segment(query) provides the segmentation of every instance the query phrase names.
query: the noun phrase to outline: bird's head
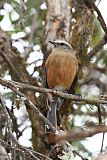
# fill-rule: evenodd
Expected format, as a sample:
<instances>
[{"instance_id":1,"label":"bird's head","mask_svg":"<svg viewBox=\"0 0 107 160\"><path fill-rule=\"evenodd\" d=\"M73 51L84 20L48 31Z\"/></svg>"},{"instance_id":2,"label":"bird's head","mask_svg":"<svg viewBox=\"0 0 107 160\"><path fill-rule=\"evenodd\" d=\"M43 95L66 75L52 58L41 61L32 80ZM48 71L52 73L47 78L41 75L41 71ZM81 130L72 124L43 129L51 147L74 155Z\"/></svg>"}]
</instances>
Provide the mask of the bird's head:
<instances>
[{"instance_id":1,"label":"bird's head","mask_svg":"<svg viewBox=\"0 0 107 160\"><path fill-rule=\"evenodd\" d=\"M68 42L61 40L56 40L54 41L48 41L55 46L53 47L55 48L64 49L69 51L73 51L72 47Z\"/></svg>"}]
</instances>

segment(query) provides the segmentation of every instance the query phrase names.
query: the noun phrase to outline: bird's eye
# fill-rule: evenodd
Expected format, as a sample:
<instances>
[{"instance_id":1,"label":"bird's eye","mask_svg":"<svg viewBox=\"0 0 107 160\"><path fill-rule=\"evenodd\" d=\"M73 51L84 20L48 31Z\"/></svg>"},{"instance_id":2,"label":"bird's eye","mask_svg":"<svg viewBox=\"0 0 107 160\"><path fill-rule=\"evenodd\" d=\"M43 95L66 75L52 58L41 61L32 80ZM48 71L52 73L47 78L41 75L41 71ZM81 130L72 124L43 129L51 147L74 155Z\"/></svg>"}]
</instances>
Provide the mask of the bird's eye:
<instances>
[{"instance_id":1,"label":"bird's eye","mask_svg":"<svg viewBox=\"0 0 107 160\"><path fill-rule=\"evenodd\" d=\"M62 46L64 46L64 43L59 44Z\"/></svg>"}]
</instances>

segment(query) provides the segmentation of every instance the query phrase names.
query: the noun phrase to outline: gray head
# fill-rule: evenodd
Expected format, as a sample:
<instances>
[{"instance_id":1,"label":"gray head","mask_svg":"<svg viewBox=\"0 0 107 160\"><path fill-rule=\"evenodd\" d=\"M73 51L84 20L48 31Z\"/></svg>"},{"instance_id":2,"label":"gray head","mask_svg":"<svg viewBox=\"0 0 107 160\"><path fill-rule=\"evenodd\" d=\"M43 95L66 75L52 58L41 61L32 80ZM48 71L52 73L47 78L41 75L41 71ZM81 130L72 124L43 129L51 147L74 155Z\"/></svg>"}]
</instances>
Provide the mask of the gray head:
<instances>
[{"instance_id":1,"label":"gray head","mask_svg":"<svg viewBox=\"0 0 107 160\"><path fill-rule=\"evenodd\" d=\"M54 45L54 48L59 48L64 49L69 51L73 51L72 47L71 46L68 42L61 40L57 40L53 41L48 41Z\"/></svg>"}]
</instances>

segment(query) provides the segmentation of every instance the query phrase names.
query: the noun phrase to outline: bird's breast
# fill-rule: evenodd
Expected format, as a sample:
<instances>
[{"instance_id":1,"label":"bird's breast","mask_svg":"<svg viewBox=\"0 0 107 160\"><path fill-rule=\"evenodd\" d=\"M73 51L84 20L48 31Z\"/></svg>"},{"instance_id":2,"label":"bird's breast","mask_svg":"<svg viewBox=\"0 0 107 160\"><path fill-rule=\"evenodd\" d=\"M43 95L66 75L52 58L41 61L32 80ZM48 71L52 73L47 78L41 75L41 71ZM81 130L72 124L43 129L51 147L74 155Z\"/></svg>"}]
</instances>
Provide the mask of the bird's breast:
<instances>
[{"instance_id":1,"label":"bird's breast","mask_svg":"<svg viewBox=\"0 0 107 160\"><path fill-rule=\"evenodd\" d=\"M78 62L76 56L70 53L59 51L58 53L58 51L56 52L51 53L47 59L46 63L45 64L47 75L47 80L49 88L53 88L53 89L58 87L62 87L65 91L65 89L69 89L76 75L78 68Z\"/></svg>"}]
</instances>

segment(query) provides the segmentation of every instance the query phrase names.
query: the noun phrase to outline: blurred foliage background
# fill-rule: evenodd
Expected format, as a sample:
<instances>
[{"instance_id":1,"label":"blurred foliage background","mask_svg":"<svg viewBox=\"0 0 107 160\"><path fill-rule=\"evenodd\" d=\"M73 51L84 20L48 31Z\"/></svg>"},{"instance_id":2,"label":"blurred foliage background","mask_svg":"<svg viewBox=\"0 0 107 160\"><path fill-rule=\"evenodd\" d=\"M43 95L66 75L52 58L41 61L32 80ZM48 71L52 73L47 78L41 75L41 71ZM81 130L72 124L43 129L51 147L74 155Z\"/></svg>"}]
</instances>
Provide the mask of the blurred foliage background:
<instances>
[{"instance_id":1,"label":"blurred foliage background","mask_svg":"<svg viewBox=\"0 0 107 160\"><path fill-rule=\"evenodd\" d=\"M69 42L71 44L77 55L79 63L79 70L75 86L75 92L80 95L93 98L96 97L100 97L101 94L106 95L107 93L107 50L105 44L103 47L99 47L98 52L93 52L91 55L90 51L103 40L104 32L99 22L94 14L89 9L84 2L84 0L24 0L0 0L0 38L5 47L3 53L7 56L4 56L0 51L0 76L7 79L38 86L45 87L44 80L44 64L48 56L51 51L52 47L48 42L49 40L62 39ZM50 149L44 130L44 124L37 118L29 107L24 104L22 100L18 97L10 90L1 86L0 87L0 91L5 99L9 114L13 123L12 130L21 144L28 146L32 146L37 151L47 155ZM74 126L85 126L99 123L98 111L96 106L91 106L87 104L68 101L66 100L63 108L61 111L62 121L65 121L67 129L71 131ZM47 109L45 105L45 96L37 92L29 91L22 91L39 109L46 117ZM91 152L87 147L85 142L90 140L71 141L73 147L78 149L83 154L87 157L92 155L95 151ZM6 121L1 108L0 110L0 138L9 141L5 131ZM106 114L107 110L105 105L101 106L102 122L106 124ZM94 145L92 141L87 143ZM95 4L99 4L97 0ZM100 142L102 136L100 134ZM17 159L21 159L18 156ZM105 40L103 43L106 44Z\"/></svg>"}]
</instances>

